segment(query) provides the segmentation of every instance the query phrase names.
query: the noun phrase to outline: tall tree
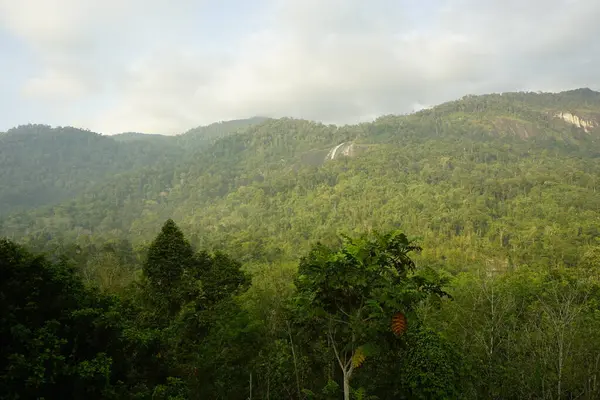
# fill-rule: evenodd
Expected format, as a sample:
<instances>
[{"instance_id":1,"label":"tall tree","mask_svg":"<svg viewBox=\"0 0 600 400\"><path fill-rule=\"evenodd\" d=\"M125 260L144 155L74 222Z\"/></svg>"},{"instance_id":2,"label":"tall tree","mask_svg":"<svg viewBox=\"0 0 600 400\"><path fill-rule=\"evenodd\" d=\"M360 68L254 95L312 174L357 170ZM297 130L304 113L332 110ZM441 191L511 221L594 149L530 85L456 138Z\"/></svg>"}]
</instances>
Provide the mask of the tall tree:
<instances>
[{"instance_id":1,"label":"tall tree","mask_svg":"<svg viewBox=\"0 0 600 400\"><path fill-rule=\"evenodd\" d=\"M344 236L342 247L336 250L318 244L301 262L296 283L298 294L295 304L298 310L298 323L315 339L327 343L342 374L344 398L349 400L351 392L350 381L355 371L369 356L377 352L380 342L403 333L407 325L407 316L415 318L413 311L415 305L430 295L441 296L446 295L437 283L417 274L409 253L421 250L401 232L396 231L386 234L375 233L371 236L364 235L356 240Z\"/></svg>"},{"instance_id":2,"label":"tall tree","mask_svg":"<svg viewBox=\"0 0 600 400\"><path fill-rule=\"evenodd\" d=\"M188 294L182 286L183 277L192 267L194 263L194 252L191 246L173 220L169 219L165 223L160 232L149 247L147 259L143 266L143 272L148 281L154 300L159 304L165 304L167 315L172 315L180 309Z\"/></svg>"}]
</instances>

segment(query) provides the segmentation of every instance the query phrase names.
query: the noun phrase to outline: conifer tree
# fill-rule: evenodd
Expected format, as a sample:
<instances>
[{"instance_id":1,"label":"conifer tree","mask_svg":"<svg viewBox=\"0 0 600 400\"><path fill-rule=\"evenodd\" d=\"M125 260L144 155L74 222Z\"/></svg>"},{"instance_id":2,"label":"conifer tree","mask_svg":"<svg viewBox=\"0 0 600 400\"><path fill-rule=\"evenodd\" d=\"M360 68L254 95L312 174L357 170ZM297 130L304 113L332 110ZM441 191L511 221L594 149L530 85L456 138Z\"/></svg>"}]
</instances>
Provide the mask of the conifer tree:
<instances>
[{"instance_id":1,"label":"conifer tree","mask_svg":"<svg viewBox=\"0 0 600 400\"><path fill-rule=\"evenodd\" d=\"M173 220L169 219L164 224L161 231L154 240L149 248L147 259L143 267L143 272L149 283L149 288L156 302L164 304L167 308L169 315L177 312L184 301L183 278L187 271L193 266L194 258L194 252L191 246Z\"/></svg>"}]
</instances>

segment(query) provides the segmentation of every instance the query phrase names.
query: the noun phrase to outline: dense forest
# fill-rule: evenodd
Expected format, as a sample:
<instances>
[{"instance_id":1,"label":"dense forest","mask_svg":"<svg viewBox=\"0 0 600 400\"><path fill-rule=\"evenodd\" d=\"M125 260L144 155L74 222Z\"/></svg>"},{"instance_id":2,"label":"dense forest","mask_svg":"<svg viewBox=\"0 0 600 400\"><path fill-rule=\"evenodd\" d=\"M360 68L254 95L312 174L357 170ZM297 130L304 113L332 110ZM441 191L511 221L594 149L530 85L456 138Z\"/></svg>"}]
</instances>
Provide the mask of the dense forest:
<instances>
[{"instance_id":1,"label":"dense forest","mask_svg":"<svg viewBox=\"0 0 600 400\"><path fill-rule=\"evenodd\" d=\"M111 136L70 128L28 125L0 133L0 237L0 269L1 398L280 399L600 399L600 199L596 193L600 171L600 93L579 89L560 93L507 93L467 97L409 115L383 116L368 124L337 126L290 118L237 120L196 128L175 137L134 133Z\"/></svg>"}]
</instances>

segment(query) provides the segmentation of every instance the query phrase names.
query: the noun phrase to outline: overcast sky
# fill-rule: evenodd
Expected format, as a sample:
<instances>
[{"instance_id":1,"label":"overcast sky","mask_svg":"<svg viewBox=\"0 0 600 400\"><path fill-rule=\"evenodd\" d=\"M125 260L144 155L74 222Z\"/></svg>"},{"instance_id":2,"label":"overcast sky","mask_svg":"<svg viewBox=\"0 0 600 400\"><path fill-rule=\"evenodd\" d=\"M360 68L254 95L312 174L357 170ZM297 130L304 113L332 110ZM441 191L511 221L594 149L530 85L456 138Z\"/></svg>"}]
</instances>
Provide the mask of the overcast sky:
<instances>
[{"instance_id":1,"label":"overcast sky","mask_svg":"<svg viewBox=\"0 0 600 400\"><path fill-rule=\"evenodd\" d=\"M390 113L403 113L470 94L520 90L560 91L580 87L600 88L600 0L167 0L0 0L0 131L27 122L83 127L106 134L128 131L173 134L216 121L256 116L289 116L333 123L354 123Z\"/></svg>"}]
</instances>

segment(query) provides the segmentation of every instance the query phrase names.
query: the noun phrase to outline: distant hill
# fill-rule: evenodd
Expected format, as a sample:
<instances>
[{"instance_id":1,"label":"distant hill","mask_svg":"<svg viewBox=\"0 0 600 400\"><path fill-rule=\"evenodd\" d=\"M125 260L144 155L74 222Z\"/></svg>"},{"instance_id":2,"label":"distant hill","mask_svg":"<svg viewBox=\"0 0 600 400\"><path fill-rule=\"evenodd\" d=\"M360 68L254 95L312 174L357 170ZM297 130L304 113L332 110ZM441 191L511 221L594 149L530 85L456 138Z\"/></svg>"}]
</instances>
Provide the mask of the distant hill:
<instances>
[{"instance_id":1,"label":"distant hill","mask_svg":"<svg viewBox=\"0 0 600 400\"><path fill-rule=\"evenodd\" d=\"M127 141L66 128L28 127L0 136L1 202L5 216L0 223L0 234L22 238L41 247L60 241L82 241L99 242L120 236L141 245L151 238L165 219L174 218L198 246L224 249L236 256L266 260L291 258L318 240L334 237L336 233L400 227L422 238L433 259L452 258L458 266L488 259L524 263L537 262L530 255L543 249L546 262L576 263L581 249L600 239L600 201L598 197L600 169L600 94L585 88L561 93L509 93L469 96L409 115L380 117L373 122L341 127L293 118L236 120L197 128L178 136L150 138L129 133Z\"/></svg>"},{"instance_id":2,"label":"distant hill","mask_svg":"<svg viewBox=\"0 0 600 400\"><path fill-rule=\"evenodd\" d=\"M125 132L118 134L110 136L115 140L122 142L128 142L142 140L147 140L151 141L164 140L170 137L166 135L154 134L149 134L134 132Z\"/></svg>"},{"instance_id":3,"label":"distant hill","mask_svg":"<svg viewBox=\"0 0 600 400\"><path fill-rule=\"evenodd\" d=\"M5 214L17 209L24 209L57 203L77 195L86 187L90 187L108 177L112 177L116 174L156 163L177 156L177 148L169 143L166 147L157 143L121 141L89 131L66 127L53 128L46 125L24 125L10 130L0 136L0 214Z\"/></svg>"},{"instance_id":4,"label":"distant hill","mask_svg":"<svg viewBox=\"0 0 600 400\"><path fill-rule=\"evenodd\" d=\"M17 127L0 134L0 215L5 215L16 210L26 210L41 206L54 204L80 194L85 188L89 188L116 174L129 173L138 169L157 165L177 163L194 150L201 147L217 137L224 136L265 120L257 117L252 119L224 122L196 128L183 135L171 136L128 132L110 136L104 136L90 131L68 127L52 127L47 125L31 124Z\"/></svg>"}]
</instances>

